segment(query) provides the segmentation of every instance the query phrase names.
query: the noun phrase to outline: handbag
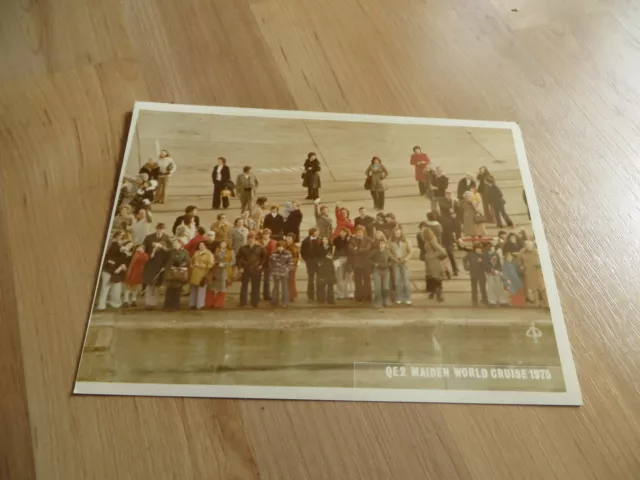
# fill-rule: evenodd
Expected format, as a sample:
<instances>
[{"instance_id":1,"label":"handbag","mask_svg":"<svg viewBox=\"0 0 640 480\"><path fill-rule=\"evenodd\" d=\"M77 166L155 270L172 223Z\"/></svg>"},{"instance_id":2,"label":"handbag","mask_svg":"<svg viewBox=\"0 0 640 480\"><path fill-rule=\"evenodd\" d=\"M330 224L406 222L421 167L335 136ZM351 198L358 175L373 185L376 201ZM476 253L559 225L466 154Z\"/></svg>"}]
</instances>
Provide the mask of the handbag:
<instances>
[{"instance_id":1,"label":"handbag","mask_svg":"<svg viewBox=\"0 0 640 480\"><path fill-rule=\"evenodd\" d=\"M372 185L372 181L371 177L367 177L365 180L364 185L364 189L366 190L370 190Z\"/></svg>"},{"instance_id":2,"label":"handbag","mask_svg":"<svg viewBox=\"0 0 640 480\"><path fill-rule=\"evenodd\" d=\"M485 216L481 214L477 214L474 218L474 223L479 224L484 223L486 222L486 218Z\"/></svg>"},{"instance_id":3,"label":"handbag","mask_svg":"<svg viewBox=\"0 0 640 480\"><path fill-rule=\"evenodd\" d=\"M221 197L230 197L231 195L231 190L227 188L226 188L221 191Z\"/></svg>"},{"instance_id":4,"label":"handbag","mask_svg":"<svg viewBox=\"0 0 640 480\"><path fill-rule=\"evenodd\" d=\"M188 283L188 269L185 267L171 267L168 271L166 277L167 281L184 283Z\"/></svg>"}]
</instances>

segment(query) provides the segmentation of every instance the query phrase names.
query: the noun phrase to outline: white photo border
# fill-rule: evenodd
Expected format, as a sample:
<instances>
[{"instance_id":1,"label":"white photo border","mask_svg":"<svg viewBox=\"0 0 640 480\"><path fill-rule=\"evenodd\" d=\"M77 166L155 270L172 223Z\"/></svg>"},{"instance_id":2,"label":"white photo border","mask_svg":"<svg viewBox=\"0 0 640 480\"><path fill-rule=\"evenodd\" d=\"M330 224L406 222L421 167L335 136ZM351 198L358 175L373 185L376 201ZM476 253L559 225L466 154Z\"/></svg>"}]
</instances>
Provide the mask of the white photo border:
<instances>
[{"instance_id":1,"label":"white photo border","mask_svg":"<svg viewBox=\"0 0 640 480\"><path fill-rule=\"evenodd\" d=\"M187 105L147 102L135 102L124 155L109 221L115 216L117 201L136 130L140 111L150 111L289 119L456 127L498 129L511 130L542 268L560 361L566 390L562 392L493 391L466 390L353 388L227 385L156 384L76 381L72 394L186 397L308 400L450 403L581 406L583 402L551 260L520 127L514 122L443 119L355 114ZM84 351L91 322L93 308L101 280L98 275L82 347ZM100 265L104 262L110 234L110 226L106 232Z\"/></svg>"}]
</instances>

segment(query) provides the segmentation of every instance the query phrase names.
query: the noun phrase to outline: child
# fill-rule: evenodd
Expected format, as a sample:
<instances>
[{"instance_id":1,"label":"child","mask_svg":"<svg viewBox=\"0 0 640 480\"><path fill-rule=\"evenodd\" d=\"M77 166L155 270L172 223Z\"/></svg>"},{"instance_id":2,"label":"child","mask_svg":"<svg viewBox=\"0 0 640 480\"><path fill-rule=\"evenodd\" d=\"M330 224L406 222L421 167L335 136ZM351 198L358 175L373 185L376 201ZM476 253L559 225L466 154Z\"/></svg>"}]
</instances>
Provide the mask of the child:
<instances>
[{"instance_id":1,"label":"child","mask_svg":"<svg viewBox=\"0 0 640 480\"><path fill-rule=\"evenodd\" d=\"M335 304L334 293L334 286L336 282L336 277L334 263L334 247L330 244L328 236L323 236L320 240L319 254L317 259L318 267L317 300L319 304L326 303L331 304Z\"/></svg>"},{"instance_id":2,"label":"child","mask_svg":"<svg viewBox=\"0 0 640 480\"><path fill-rule=\"evenodd\" d=\"M137 297L141 289L143 268L149 257L144 248L143 244L137 246L126 274L125 281L124 303L123 306L125 308L137 306Z\"/></svg>"},{"instance_id":3,"label":"child","mask_svg":"<svg viewBox=\"0 0 640 480\"><path fill-rule=\"evenodd\" d=\"M269 257L269 270L271 275L272 287L272 305L277 306L288 307L289 303L289 290L288 285L289 275L294 266L294 262L292 254L285 248L286 244L285 240L280 240L275 251Z\"/></svg>"}]
</instances>

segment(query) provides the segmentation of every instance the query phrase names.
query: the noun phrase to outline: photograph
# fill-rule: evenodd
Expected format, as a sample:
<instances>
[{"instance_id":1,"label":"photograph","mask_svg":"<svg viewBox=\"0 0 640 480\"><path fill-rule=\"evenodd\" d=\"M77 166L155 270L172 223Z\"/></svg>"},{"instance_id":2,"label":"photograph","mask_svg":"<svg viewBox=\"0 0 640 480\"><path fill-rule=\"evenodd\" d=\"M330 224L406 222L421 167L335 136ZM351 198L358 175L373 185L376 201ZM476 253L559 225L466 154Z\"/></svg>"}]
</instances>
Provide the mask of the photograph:
<instances>
[{"instance_id":1,"label":"photograph","mask_svg":"<svg viewBox=\"0 0 640 480\"><path fill-rule=\"evenodd\" d=\"M80 394L302 399L413 402L580 405L582 401L549 253L520 128L513 122L439 119L352 114L194 106L136 102L103 247L74 393Z\"/></svg>"}]
</instances>

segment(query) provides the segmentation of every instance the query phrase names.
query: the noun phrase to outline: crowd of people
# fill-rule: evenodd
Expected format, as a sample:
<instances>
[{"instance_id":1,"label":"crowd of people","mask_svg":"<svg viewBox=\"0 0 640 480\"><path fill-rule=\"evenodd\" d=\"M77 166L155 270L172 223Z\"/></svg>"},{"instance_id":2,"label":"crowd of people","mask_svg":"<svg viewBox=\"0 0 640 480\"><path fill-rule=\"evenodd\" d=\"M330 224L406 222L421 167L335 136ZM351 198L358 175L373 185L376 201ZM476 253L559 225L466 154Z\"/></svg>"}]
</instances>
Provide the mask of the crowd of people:
<instances>
[{"instance_id":1,"label":"crowd of people","mask_svg":"<svg viewBox=\"0 0 640 480\"><path fill-rule=\"evenodd\" d=\"M161 201L155 196L162 170L156 161L150 160L142 168L137 179L125 179L101 273L96 309L137 307L140 301L147 308L158 308L160 288L164 288L164 310L181 309L181 296L188 296L188 307L195 309L226 307L226 293L233 282L240 282L239 306L258 306L261 298L275 306L287 307L298 299L296 276L299 265L303 262L307 275L306 296L308 303L329 304L344 301L381 307L412 304L412 285L409 264L416 255L424 264L426 290L429 299L444 303L444 281L459 275L460 267L469 272L473 305L523 307L529 302L539 307L545 295L542 273L534 239L527 238L526 231L508 233L501 230L496 238L486 235L485 222L495 221L498 226L514 226L504 209L504 199L492 175L483 167L476 176L467 175L459 181L455 197L448 188L449 180L440 167L432 168L429 158L416 145L410 158L419 184L419 193L429 199L430 210L415 232L411 232L390 212L383 212L388 171L379 157L374 157L365 172L365 189L370 190L377 213L371 217L363 205L355 217L339 202L332 208L319 200L321 164L313 152L308 155L302 176L309 200L313 200L313 225L301 239L303 214L297 201L269 205L267 198L257 196L259 181L248 165L233 184L226 158L219 158L212 172L214 209L228 209L230 196L239 197L242 213L231 222L222 210L208 229L201 224L197 206L189 205L168 230L164 223L153 225L152 204ZM163 170L168 178L176 169L172 159ZM460 266L456 260L455 250L465 250ZM171 158L165 150L161 158Z\"/></svg>"}]
</instances>

